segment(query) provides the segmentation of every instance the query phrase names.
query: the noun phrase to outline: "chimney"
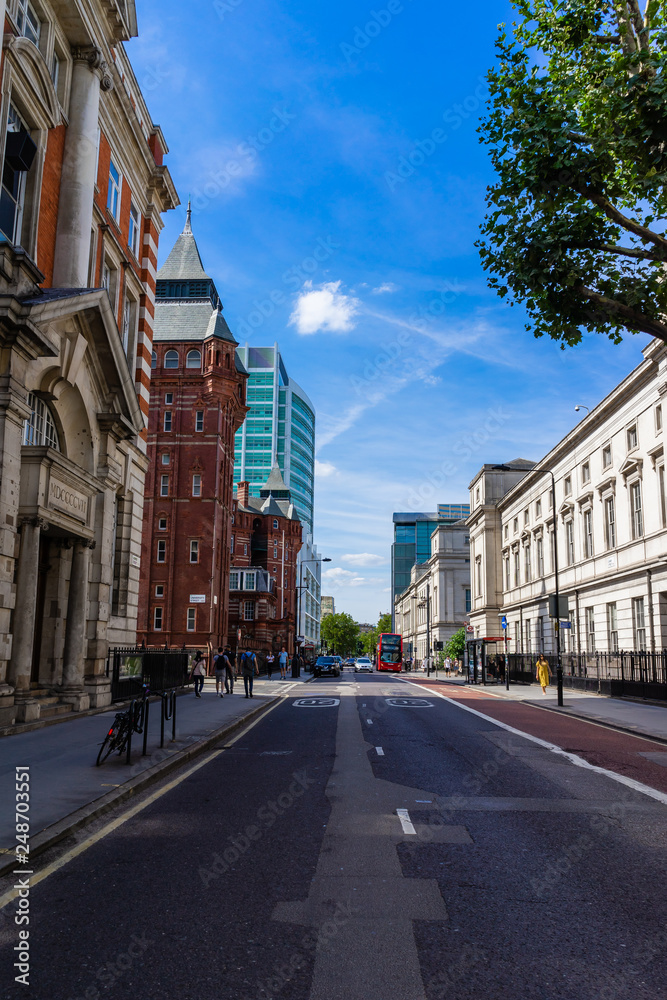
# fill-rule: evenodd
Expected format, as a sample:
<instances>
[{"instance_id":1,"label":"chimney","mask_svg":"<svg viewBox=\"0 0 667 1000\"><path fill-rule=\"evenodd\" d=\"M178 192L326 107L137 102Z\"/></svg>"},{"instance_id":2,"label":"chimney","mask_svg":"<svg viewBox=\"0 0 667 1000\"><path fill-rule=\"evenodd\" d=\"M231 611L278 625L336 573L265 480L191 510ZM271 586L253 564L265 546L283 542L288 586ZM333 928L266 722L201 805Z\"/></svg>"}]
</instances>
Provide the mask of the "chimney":
<instances>
[{"instance_id":1,"label":"chimney","mask_svg":"<svg viewBox=\"0 0 667 1000\"><path fill-rule=\"evenodd\" d=\"M244 507L248 507L250 483L248 481L238 482L237 491L237 499L239 504Z\"/></svg>"}]
</instances>

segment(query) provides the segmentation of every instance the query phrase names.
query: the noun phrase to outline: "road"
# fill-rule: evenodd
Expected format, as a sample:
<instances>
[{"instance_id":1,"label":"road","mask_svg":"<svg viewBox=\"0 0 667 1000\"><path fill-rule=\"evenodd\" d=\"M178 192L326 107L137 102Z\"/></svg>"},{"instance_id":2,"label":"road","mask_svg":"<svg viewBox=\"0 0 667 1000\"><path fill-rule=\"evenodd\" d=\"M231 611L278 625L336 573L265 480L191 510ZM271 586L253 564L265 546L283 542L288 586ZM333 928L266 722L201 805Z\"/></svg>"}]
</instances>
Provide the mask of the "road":
<instances>
[{"instance_id":1,"label":"road","mask_svg":"<svg viewBox=\"0 0 667 1000\"><path fill-rule=\"evenodd\" d=\"M46 875L30 892L30 987L13 984L12 949L16 943L15 900L4 907L0 935L3 997L141 1000L434 1000L442 998L501 1000L653 1000L667 996L667 895L664 890L667 805L493 723L480 715L400 677L346 674L338 681L321 679L295 689L251 727L118 813L108 833L103 822L42 862Z\"/></svg>"}]
</instances>

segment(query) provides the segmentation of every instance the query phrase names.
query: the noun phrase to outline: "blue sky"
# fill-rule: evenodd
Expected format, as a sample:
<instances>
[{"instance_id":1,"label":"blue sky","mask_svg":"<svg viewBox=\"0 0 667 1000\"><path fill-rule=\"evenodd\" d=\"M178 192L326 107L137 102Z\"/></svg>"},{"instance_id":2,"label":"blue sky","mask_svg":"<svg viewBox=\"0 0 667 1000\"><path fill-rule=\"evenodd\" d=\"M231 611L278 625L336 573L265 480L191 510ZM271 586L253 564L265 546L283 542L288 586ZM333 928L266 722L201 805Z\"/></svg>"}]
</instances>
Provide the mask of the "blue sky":
<instances>
[{"instance_id":1,"label":"blue sky","mask_svg":"<svg viewBox=\"0 0 667 1000\"><path fill-rule=\"evenodd\" d=\"M215 278L231 329L239 341L258 345L279 343L289 371L314 400L318 421L315 538L321 552L331 558L322 590L359 621L373 621L390 606L389 565L393 510L433 510L438 502L467 502L469 481L482 463L541 456L579 420L574 404L594 405L640 361L644 337L629 337L620 348L592 335L567 352L525 333L523 313L504 304L489 290L474 245L492 172L476 131L499 22L512 20L508 3L481 0L473 7L423 0L340 1L334 5L294 0L191 0L186 8L172 0L137 0L140 36L126 46L155 121L162 125L170 150L167 161L184 206L167 216L159 253L162 262L183 226L188 193L193 198L193 226L207 270Z\"/></svg>"}]
</instances>

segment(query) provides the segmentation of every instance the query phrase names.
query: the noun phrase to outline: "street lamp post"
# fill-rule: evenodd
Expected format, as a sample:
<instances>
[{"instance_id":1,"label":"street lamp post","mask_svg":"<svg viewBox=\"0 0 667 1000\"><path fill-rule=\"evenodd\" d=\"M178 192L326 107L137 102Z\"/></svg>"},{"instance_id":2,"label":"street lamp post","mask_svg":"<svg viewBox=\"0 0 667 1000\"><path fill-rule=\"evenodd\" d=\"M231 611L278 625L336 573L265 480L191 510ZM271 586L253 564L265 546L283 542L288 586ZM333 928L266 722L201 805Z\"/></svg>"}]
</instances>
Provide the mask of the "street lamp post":
<instances>
[{"instance_id":1,"label":"street lamp post","mask_svg":"<svg viewBox=\"0 0 667 1000\"><path fill-rule=\"evenodd\" d=\"M297 634L294 640L298 637L300 625L301 593L303 589L307 589L307 585L303 585L303 566L308 563L327 562L332 562L331 558L327 557L323 558L319 557L307 560L301 560L299 564L299 584L296 589L297 593L297 603L296 626Z\"/></svg>"},{"instance_id":2,"label":"street lamp post","mask_svg":"<svg viewBox=\"0 0 667 1000\"><path fill-rule=\"evenodd\" d=\"M427 676L430 676L430 582L427 582L426 589L426 599L417 606L421 608L426 607L426 652Z\"/></svg>"},{"instance_id":3,"label":"street lamp post","mask_svg":"<svg viewBox=\"0 0 667 1000\"><path fill-rule=\"evenodd\" d=\"M557 665L557 703L559 707L563 707L563 678L560 637L560 602L559 579L558 549L557 538L557 519L556 496L555 477L553 471L548 469L540 470L550 474L552 485L552 503L554 519L554 562L555 596L556 608L555 625Z\"/></svg>"}]
</instances>

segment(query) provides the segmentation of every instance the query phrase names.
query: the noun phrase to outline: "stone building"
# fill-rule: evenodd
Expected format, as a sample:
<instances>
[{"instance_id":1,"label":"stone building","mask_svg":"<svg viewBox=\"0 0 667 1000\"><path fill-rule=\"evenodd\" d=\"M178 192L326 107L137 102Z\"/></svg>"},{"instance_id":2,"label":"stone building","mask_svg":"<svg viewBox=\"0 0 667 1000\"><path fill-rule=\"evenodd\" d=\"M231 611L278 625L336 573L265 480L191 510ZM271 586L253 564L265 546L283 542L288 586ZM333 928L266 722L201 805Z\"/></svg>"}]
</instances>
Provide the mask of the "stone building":
<instances>
[{"instance_id":1,"label":"stone building","mask_svg":"<svg viewBox=\"0 0 667 1000\"><path fill-rule=\"evenodd\" d=\"M499 616L507 616L510 652L552 654L555 647L553 624L549 616L548 597L555 592L554 553L557 539L560 593L567 599L569 628L563 629L564 652L583 653L667 649L667 501L665 489L664 421L667 414L667 346L655 339L643 351L645 360L538 462L516 462L483 466L471 483L470 537L473 591L470 621L477 637L499 635ZM550 470L554 474L556 494L554 511Z\"/></svg>"},{"instance_id":2,"label":"stone building","mask_svg":"<svg viewBox=\"0 0 667 1000\"><path fill-rule=\"evenodd\" d=\"M191 226L189 207L185 227L157 276L157 282L148 443L149 470L146 482L138 638L150 645L162 644L195 646L210 650L227 641L231 528L233 512L234 435L246 415L245 394L246 372L236 355L236 342L225 320L215 284L204 269Z\"/></svg>"},{"instance_id":3,"label":"stone building","mask_svg":"<svg viewBox=\"0 0 667 1000\"><path fill-rule=\"evenodd\" d=\"M168 149L160 129L152 122L122 43L137 33L134 0L72 0L68 5L12 0L1 4L5 31L0 76L0 150L3 160L0 194L0 339L3 345L0 380L0 722L29 721L69 706L81 710L110 702L110 686L105 674L108 645L134 640L136 623L153 309L158 240L162 213L179 203L163 158Z\"/></svg>"},{"instance_id":4,"label":"stone building","mask_svg":"<svg viewBox=\"0 0 667 1000\"><path fill-rule=\"evenodd\" d=\"M298 557L302 544L302 526L289 491L278 468L276 464L257 498L250 496L250 483L238 483L231 542L232 554L229 579L230 601L229 621L230 643L234 649L247 644L256 651L278 651L284 646L291 654L295 649Z\"/></svg>"},{"instance_id":5,"label":"stone building","mask_svg":"<svg viewBox=\"0 0 667 1000\"><path fill-rule=\"evenodd\" d=\"M428 654L428 631L432 656L435 641L446 643L465 622L470 606L470 578L469 533L465 520L460 520L447 524L439 524L432 532L430 539L431 556L424 562L412 566L410 584L394 601L395 631L403 637L404 657L413 657L420 663ZM429 613L427 622L427 602L430 602Z\"/></svg>"}]
</instances>

